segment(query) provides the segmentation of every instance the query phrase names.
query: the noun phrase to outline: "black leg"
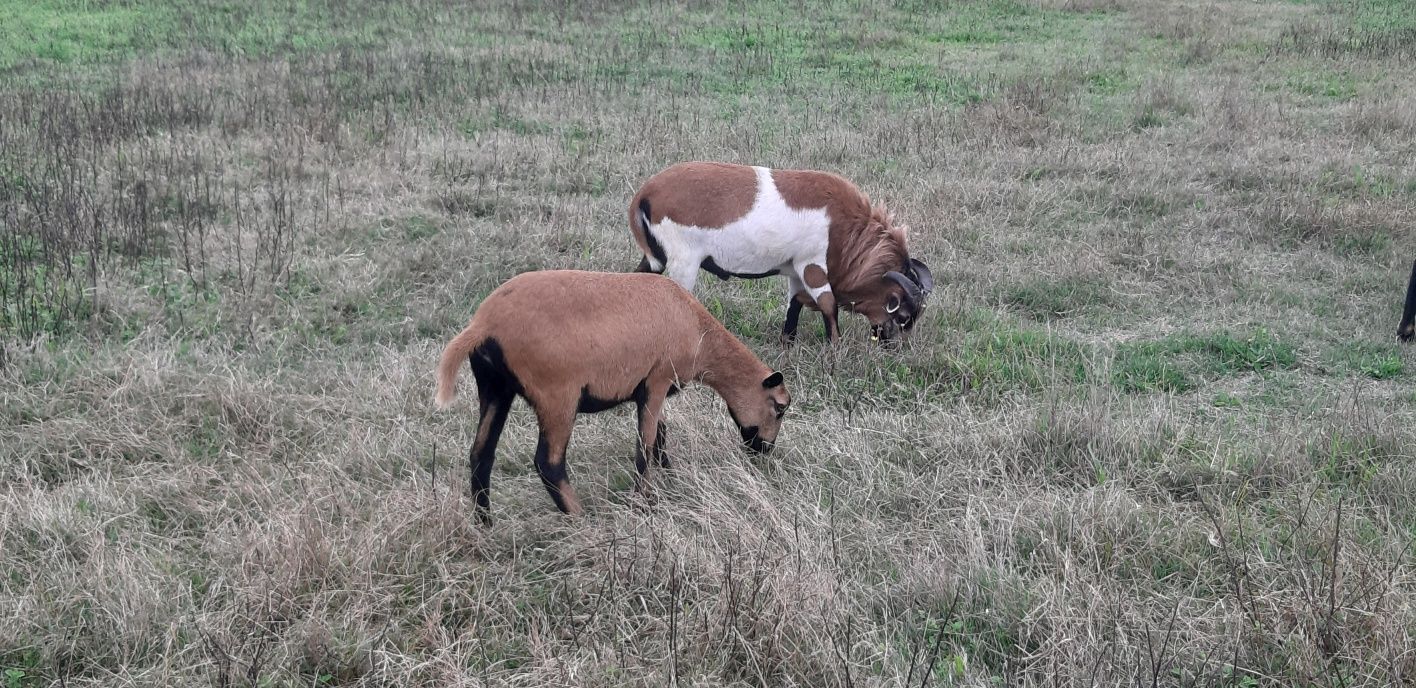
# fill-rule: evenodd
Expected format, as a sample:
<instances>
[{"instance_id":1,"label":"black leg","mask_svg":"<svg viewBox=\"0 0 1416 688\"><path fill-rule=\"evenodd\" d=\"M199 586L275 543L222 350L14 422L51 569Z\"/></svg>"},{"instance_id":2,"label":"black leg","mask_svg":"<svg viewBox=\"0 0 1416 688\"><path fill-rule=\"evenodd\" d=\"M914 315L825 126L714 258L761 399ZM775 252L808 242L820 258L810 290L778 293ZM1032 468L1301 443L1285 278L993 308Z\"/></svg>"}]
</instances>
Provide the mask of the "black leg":
<instances>
[{"instance_id":1,"label":"black leg","mask_svg":"<svg viewBox=\"0 0 1416 688\"><path fill-rule=\"evenodd\" d=\"M643 426L646 410L647 394L637 399L636 408L636 426L639 430L636 436L635 451L635 466L637 473L637 482L642 483L645 477L648 465L646 454L652 452L652 448L646 448L643 439Z\"/></svg>"},{"instance_id":2,"label":"black leg","mask_svg":"<svg viewBox=\"0 0 1416 688\"><path fill-rule=\"evenodd\" d=\"M802 303L794 297L789 297L787 312L783 330L784 337L790 340L794 339L797 331L799 318L802 308Z\"/></svg>"},{"instance_id":3,"label":"black leg","mask_svg":"<svg viewBox=\"0 0 1416 688\"><path fill-rule=\"evenodd\" d=\"M637 474L637 483L642 483L644 481L648 465L645 448L642 439L636 439L635 460L635 467Z\"/></svg>"},{"instance_id":4,"label":"black leg","mask_svg":"<svg viewBox=\"0 0 1416 688\"><path fill-rule=\"evenodd\" d=\"M568 443L568 433L563 437L548 437L543 427L539 436L535 459L535 463L540 477L549 494L560 511L577 516L583 512L574 488L569 485L565 461L565 450Z\"/></svg>"},{"instance_id":5,"label":"black leg","mask_svg":"<svg viewBox=\"0 0 1416 688\"><path fill-rule=\"evenodd\" d=\"M828 343L834 341L839 338L838 321L838 307L832 293L828 291L823 293L816 298L816 303L821 310Z\"/></svg>"},{"instance_id":6,"label":"black leg","mask_svg":"<svg viewBox=\"0 0 1416 688\"><path fill-rule=\"evenodd\" d=\"M534 460L539 475L546 489L558 508L564 513L565 509L558 487L559 483L564 479L565 474L564 465L551 466L549 462L549 449L547 439L543 433L539 435Z\"/></svg>"},{"instance_id":7,"label":"black leg","mask_svg":"<svg viewBox=\"0 0 1416 688\"><path fill-rule=\"evenodd\" d=\"M490 476L494 464L496 448L509 413L512 397L496 399L481 398L481 411L477 435L470 453L469 460L471 471L471 487L478 517L483 524L490 524L489 501Z\"/></svg>"},{"instance_id":8,"label":"black leg","mask_svg":"<svg viewBox=\"0 0 1416 688\"><path fill-rule=\"evenodd\" d=\"M652 500L650 487L647 481L647 472L650 455L663 467L667 468L667 461L663 449L663 435L665 424L659 416L664 396L654 395L646 392L637 399L637 426L639 430L636 442L635 464L637 473L636 482L636 491Z\"/></svg>"},{"instance_id":9,"label":"black leg","mask_svg":"<svg viewBox=\"0 0 1416 688\"><path fill-rule=\"evenodd\" d=\"M1398 329L1398 336L1401 341L1411 341L1416 335L1416 262L1413 262L1412 272L1408 284L1403 313Z\"/></svg>"},{"instance_id":10,"label":"black leg","mask_svg":"<svg viewBox=\"0 0 1416 688\"><path fill-rule=\"evenodd\" d=\"M656 441L652 453L659 464L661 468L668 469L670 464L665 448L665 438L666 426L664 422L660 420L657 427Z\"/></svg>"}]
</instances>

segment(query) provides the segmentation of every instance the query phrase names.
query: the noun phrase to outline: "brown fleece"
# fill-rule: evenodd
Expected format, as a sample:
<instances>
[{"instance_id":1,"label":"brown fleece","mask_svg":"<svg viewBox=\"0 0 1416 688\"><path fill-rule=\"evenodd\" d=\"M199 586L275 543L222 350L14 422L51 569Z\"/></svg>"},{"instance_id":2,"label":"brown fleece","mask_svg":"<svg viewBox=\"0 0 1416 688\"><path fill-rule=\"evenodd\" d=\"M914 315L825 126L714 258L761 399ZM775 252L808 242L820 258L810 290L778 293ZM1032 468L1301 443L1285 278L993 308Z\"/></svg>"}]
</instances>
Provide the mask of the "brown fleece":
<instances>
[{"instance_id":1,"label":"brown fleece","mask_svg":"<svg viewBox=\"0 0 1416 688\"><path fill-rule=\"evenodd\" d=\"M826 272L821 266L813 263L806 266L803 272L803 279L807 287L815 289L827 285L828 281Z\"/></svg>"},{"instance_id":2,"label":"brown fleece","mask_svg":"<svg viewBox=\"0 0 1416 688\"><path fill-rule=\"evenodd\" d=\"M893 218L883 206L872 205L868 197L849 181L835 174L809 170L773 170L773 180L786 203L793 209L826 208L830 219L826 270L834 293L840 301L860 301L872 298L883 300L891 286L882 279L886 272L900 269L908 260L906 229L893 224Z\"/></svg>"},{"instance_id":3,"label":"brown fleece","mask_svg":"<svg viewBox=\"0 0 1416 688\"><path fill-rule=\"evenodd\" d=\"M829 305L808 299L797 299L811 309L822 311L829 333L836 330L834 312L837 306L862 314L875 326L893 320L885 304L906 297L904 288L884 278L886 272L903 270L909 259L906 227L894 223L892 215L881 205L874 205L855 184L836 174L812 170L772 170L773 181L788 206L797 209L826 208L829 220L825 269L811 265L802 277L813 289L829 282L835 299ZM745 215L751 209L758 190L755 170L750 166L712 162L685 162L668 167L648 180L633 199L629 210L631 230L640 249L647 257L651 252L639 220L640 200L650 200L650 222L655 224L668 217L679 223L707 227L721 227Z\"/></svg>"},{"instance_id":4,"label":"brown fleece","mask_svg":"<svg viewBox=\"0 0 1416 688\"><path fill-rule=\"evenodd\" d=\"M753 205L756 195L756 178L754 170L748 166L714 162L687 162L671 166L647 180L632 200L629 210L630 228L642 252L647 256L651 254L638 219L642 199L649 199L651 224L659 224L666 216L680 224L704 227L722 227L746 215Z\"/></svg>"},{"instance_id":5,"label":"brown fleece","mask_svg":"<svg viewBox=\"0 0 1416 688\"><path fill-rule=\"evenodd\" d=\"M506 365L536 413L553 464L561 463L582 395L610 402L629 401L642 383L646 397L640 424L643 447L656 448L659 409L671 386L696 380L707 384L722 397L743 426L758 426L764 440L774 441L780 424L776 409L790 401L784 385L765 390L762 382L773 372L687 292L669 279L652 273L598 273L566 270L523 273L507 281L484 300L465 329L450 341L443 353L437 373L437 403L443 407L452 401L461 364L482 343L493 338L500 346ZM561 490L568 511L575 514L580 507L567 483Z\"/></svg>"}]
</instances>

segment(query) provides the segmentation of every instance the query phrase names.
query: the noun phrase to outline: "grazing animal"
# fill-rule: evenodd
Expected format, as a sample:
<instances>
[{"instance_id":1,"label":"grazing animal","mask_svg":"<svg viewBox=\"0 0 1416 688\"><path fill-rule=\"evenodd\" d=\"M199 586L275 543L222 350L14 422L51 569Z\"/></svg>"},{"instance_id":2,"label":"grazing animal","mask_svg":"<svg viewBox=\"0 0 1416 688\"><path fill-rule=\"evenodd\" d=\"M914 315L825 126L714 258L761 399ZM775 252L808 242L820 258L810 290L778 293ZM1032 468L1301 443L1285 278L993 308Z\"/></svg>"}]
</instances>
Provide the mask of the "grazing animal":
<instances>
[{"instance_id":1,"label":"grazing animal","mask_svg":"<svg viewBox=\"0 0 1416 688\"><path fill-rule=\"evenodd\" d=\"M1416 261L1413 261L1412 272L1408 282L1403 312L1397 331L1398 337L1401 341L1410 342L1416 335Z\"/></svg>"},{"instance_id":2,"label":"grazing animal","mask_svg":"<svg viewBox=\"0 0 1416 688\"><path fill-rule=\"evenodd\" d=\"M802 306L822 312L828 341L838 337L838 308L863 314L872 324L872 339L889 339L902 332L908 334L922 312L934 282L927 265L908 255L905 231L882 206L874 205L853 183L835 174L806 170L782 170L714 162L687 162L674 165L649 178L634 197L629 208L629 227L644 257L637 269L642 272L661 272L692 292L700 267L726 281L729 277L758 278L784 273L788 284L784 336L794 338Z\"/></svg>"},{"instance_id":3,"label":"grazing animal","mask_svg":"<svg viewBox=\"0 0 1416 688\"><path fill-rule=\"evenodd\" d=\"M562 270L523 273L502 284L483 301L464 330L449 342L442 354L437 374L436 404L444 408L453 400L461 362L469 359L478 389L480 419L470 454L471 486L481 521L489 522L489 481L497 444L514 397L521 396L534 409L540 429L534 465L559 510L578 515L583 510L565 470L566 450L577 414L603 411L631 400L637 405L639 436L636 449L637 489L644 493L648 455L666 469L669 463L663 448L664 425L660 419L663 402L688 381L703 382L722 397L747 446L760 453L771 450L790 400L781 372L773 372L687 292L660 275L632 273L616 274Z\"/></svg>"}]
</instances>

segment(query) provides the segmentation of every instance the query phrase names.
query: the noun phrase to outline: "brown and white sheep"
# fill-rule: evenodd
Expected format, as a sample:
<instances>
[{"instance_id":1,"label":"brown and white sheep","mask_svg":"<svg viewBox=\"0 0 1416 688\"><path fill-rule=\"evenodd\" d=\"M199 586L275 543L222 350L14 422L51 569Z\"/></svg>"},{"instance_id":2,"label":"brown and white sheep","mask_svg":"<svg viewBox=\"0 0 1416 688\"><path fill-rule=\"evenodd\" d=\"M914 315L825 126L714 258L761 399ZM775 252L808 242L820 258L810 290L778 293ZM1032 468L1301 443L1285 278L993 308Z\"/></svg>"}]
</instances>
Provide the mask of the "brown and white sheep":
<instances>
[{"instance_id":1,"label":"brown and white sheep","mask_svg":"<svg viewBox=\"0 0 1416 688\"><path fill-rule=\"evenodd\" d=\"M802 306L822 312L828 339L838 337L837 308L861 313L870 321L874 338L888 339L899 333L908 333L920 316L934 281L927 265L909 256L905 231L881 205L874 205L853 183L835 174L810 170L781 170L715 162L687 162L674 165L649 178L634 197L629 208L629 226L644 257L638 270L663 273L691 292L700 268L720 277L758 278L784 273L788 282L788 308L783 334L794 338Z\"/></svg>"},{"instance_id":2,"label":"brown and white sheep","mask_svg":"<svg viewBox=\"0 0 1416 688\"><path fill-rule=\"evenodd\" d=\"M747 446L759 452L771 450L790 400L781 373L772 371L688 293L661 275L637 273L617 274L563 270L523 273L502 284L481 303L467 327L445 347L437 373L436 404L445 408L454 399L456 379L463 360L470 361L478 390L480 418L469 460L472 467L471 486L481 520L489 521L489 481L497 444L514 397L524 397L537 415L540 432L534 461L541 478L560 511L581 514L582 507L566 476L565 455L577 413L596 413L632 400L637 405L639 434L636 451L637 487L643 491L649 454L666 468L661 411L665 399L689 381L705 383L722 397Z\"/></svg>"}]
</instances>

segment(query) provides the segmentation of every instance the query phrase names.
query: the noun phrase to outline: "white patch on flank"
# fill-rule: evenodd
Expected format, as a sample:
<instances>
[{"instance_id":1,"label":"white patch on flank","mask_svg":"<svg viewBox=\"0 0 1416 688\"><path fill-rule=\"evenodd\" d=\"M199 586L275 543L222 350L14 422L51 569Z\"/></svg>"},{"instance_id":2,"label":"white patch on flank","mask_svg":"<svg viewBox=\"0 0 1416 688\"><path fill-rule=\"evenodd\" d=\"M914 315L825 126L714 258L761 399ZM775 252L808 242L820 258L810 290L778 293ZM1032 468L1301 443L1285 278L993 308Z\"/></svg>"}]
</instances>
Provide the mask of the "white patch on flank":
<instances>
[{"instance_id":1,"label":"white patch on flank","mask_svg":"<svg viewBox=\"0 0 1416 688\"><path fill-rule=\"evenodd\" d=\"M679 224L666 215L661 222L647 227L663 248L667 259L666 274L686 289L692 292L702 261L710 256L718 266L729 272L741 274L765 273L773 270L796 276L788 283L802 282L804 288L803 270L813 263L825 268L830 220L826 208L794 209L789 207L776 187L769 168L753 167L757 177L757 192L752 206L744 216L722 227L703 227ZM813 299L830 289L829 285L808 290Z\"/></svg>"}]
</instances>

